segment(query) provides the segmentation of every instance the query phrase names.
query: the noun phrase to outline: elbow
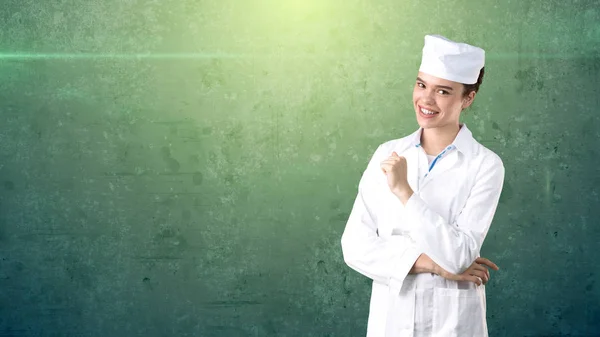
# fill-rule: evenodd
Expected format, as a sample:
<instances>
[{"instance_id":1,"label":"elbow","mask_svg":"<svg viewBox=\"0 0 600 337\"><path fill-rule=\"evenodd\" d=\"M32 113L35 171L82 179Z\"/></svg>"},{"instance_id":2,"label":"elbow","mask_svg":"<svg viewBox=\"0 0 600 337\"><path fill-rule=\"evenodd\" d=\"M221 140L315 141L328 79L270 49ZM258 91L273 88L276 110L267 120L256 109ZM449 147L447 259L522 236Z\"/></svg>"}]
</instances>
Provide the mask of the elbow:
<instances>
[{"instance_id":1,"label":"elbow","mask_svg":"<svg viewBox=\"0 0 600 337\"><path fill-rule=\"evenodd\" d=\"M477 245L474 240L469 240L468 244L464 248L463 258L459 260L456 266L456 274L460 274L466 271L475 261L479 255L479 249Z\"/></svg>"},{"instance_id":2,"label":"elbow","mask_svg":"<svg viewBox=\"0 0 600 337\"><path fill-rule=\"evenodd\" d=\"M348 238L346 234L344 234L341 239L340 244L341 242L342 255L345 263L348 264L349 259L350 255L350 250L348 240Z\"/></svg>"},{"instance_id":3,"label":"elbow","mask_svg":"<svg viewBox=\"0 0 600 337\"><path fill-rule=\"evenodd\" d=\"M356 253L354 248L355 246L351 241L349 235L345 232L341 239L341 246L343 259L346 264L351 267L354 265Z\"/></svg>"},{"instance_id":4,"label":"elbow","mask_svg":"<svg viewBox=\"0 0 600 337\"><path fill-rule=\"evenodd\" d=\"M460 241L457 242L448 246L449 250L446 251L448 255L444 258L442 251L437 251L440 255L433 254L435 255L434 261L443 269L450 273L459 275L466 271L473 263L478 256L479 250L476 240L468 235L463 235ZM437 250L433 249L432 252Z\"/></svg>"},{"instance_id":5,"label":"elbow","mask_svg":"<svg viewBox=\"0 0 600 337\"><path fill-rule=\"evenodd\" d=\"M344 253L343 258L344 262L347 266L352 268L354 269L355 264L356 266L355 262L349 255L345 254Z\"/></svg>"}]
</instances>

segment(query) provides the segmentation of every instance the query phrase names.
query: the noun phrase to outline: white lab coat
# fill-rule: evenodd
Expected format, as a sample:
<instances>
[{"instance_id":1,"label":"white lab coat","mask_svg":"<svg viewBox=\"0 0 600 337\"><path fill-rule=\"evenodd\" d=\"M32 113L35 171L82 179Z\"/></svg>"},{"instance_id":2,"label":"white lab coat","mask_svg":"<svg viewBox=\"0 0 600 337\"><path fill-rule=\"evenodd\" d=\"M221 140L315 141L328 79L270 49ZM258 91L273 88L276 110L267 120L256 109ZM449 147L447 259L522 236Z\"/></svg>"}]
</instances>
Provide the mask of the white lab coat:
<instances>
[{"instance_id":1,"label":"white lab coat","mask_svg":"<svg viewBox=\"0 0 600 337\"><path fill-rule=\"evenodd\" d=\"M421 128L409 136L385 142L377 148L359 182L358 193L341 239L344 260L351 268L373 280L367 332L367 337L435 336L446 337L487 337L485 286L463 281L451 281L430 273L408 274L420 254L425 253L444 269L458 275L468 268L477 258L495 213L504 181L504 166L499 156L476 141L464 122L453 143L455 147L440 158L430 172L426 154L420 146ZM380 170L380 164L394 151L407 159L408 182L414 192L405 205L390 191L385 174Z\"/></svg>"}]
</instances>

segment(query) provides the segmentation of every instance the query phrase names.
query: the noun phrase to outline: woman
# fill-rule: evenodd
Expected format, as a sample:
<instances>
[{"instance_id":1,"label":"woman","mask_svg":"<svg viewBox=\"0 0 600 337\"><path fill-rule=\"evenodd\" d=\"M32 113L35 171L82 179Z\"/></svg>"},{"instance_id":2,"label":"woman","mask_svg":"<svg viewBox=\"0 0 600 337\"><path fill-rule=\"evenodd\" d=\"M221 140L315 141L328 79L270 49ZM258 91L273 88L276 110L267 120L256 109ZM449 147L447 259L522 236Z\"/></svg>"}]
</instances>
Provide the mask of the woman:
<instances>
[{"instance_id":1,"label":"woman","mask_svg":"<svg viewBox=\"0 0 600 337\"><path fill-rule=\"evenodd\" d=\"M359 182L358 193L341 240L344 260L353 269L373 280L367 332L367 337L390 336L456 336L460 337L487 336L485 284L489 279L489 272L485 265L497 270L498 266L478 255L495 213L504 181L504 166L499 156L476 141L465 124L459 122L460 112L472 104L483 78L484 68L484 50L468 44L455 42L438 35L426 35L421 64L413 91L413 102L419 129L409 136L385 142L377 148Z\"/></svg>"}]
</instances>

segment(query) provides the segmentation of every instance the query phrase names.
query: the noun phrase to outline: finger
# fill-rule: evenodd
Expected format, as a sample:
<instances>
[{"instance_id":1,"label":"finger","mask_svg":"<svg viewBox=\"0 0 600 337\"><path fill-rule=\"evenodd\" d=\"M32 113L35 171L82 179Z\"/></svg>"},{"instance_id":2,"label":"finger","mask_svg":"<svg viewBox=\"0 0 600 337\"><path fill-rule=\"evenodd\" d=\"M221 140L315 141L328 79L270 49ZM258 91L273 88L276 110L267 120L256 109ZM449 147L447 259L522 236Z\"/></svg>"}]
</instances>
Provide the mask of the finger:
<instances>
[{"instance_id":1,"label":"finger","mask_svg":"<svg viewBox=\"0 0 600 337\"><path fill-rule=\"evenodd\" d=\"M474 273L476 270L478 275L485 275L486 281L489 280L490 276L489 270L485 267L477 264L477 265L472 268L471 270L472 272L470 273Z\"/></svg>"},{"instance_id":2,"label":"finger","mask_svg":"<svg viewBox=\"0 0 600 337\"><path fill-rule=\"evenodd\" d=\"M479 264L475 264L472 269L475 270L480 270L489 274L489 272L488 268L487 268L483 265Z\"/></svg>"},{"instance_id":3,"label":"finger","mask_svg":"<svg viewBox=\"0 0 600 337\"><path fill-rule=\"evenodd\" d=\"M386 172L391 170L392 169L392 165L386 163L382 163L381 165L380 163L380 166L383 172L386 173Z\"/></svg>"},{"instance_id":4,"label":"finger","mask_svg":"<svg viewBox=\"0 0 600 337\"><path fill-rule=\"evenodd\" d=\"M396 166L394 161L384 161L380 163L380 166L386 166L390 168L388 169L391 169Z\"/></svg>"},{"instance_id":5,"label":"finger","mask_svg":"<svg viewBox=\"0 0 600 337\"><path fill-rule=\"evenodd\" d=\"M476 275L481 277L486 276L487 278L487 274L485 270L481 270L473 269L467 274Z\"/></svg>"},{"instance_id":6,"label":"finger","mask_svg":"<svg viewBox=\"0 0 600 337\"><path fill-rule=\"evenodd\" d=\"M469 275L465 275L463 274L462 280L465 281L469 281L474 283L478 285L478 286L481 285L482 281L481 279L475 276Z\"/></svg>"},{"instance_id":7,"label":"finger","mask_svg":"<svg viewBox=\"0 0 600 337\"><path fill-rule=\"evenodd\" d=\"M476 259L476 261L477 263L485 265L495 270L499 270L499 267L494 263L488 259L481 257L480 257Z\"/></svg>"},{"instance_id":8,"label":"finger","mask_svg":"<svg viewBox=\"0 0 600 337\"><path fill-rule=\"evenodd\" d=\"M472 282L478 285L486 284L490 279L489 272L487 268L481 265L475 263L466 271L460 275L460 280Z\"/></svg>"},{"instance_id":9,"label":"finger","mask_svg":"<svg viewBox=\"0 0 600 337\"><path fill-rule=\"evenodd\" d=\"M483 271L486 276L488 281L489 281L490 277L490 274L489 269L488 269L483 266L480 267L484 269Z\"/></svg>"},{"instance_id":10,"label":"finger","mask_svg":"<svg viewBox=\"0 0 600 337\"><path fill-rule=\"evenodd\" d=\"M481 279L486 281L489 280L488 274L483 271L475 270L470 273L470 275L472 275L481 278Z\"/></svg>"},{"instance_id":11,"label":"finger","mask_svg":"<svg viewBox=\"0 0 600 337\"><path fill-rule=\"evenodd\" d=\"M392 166L388 165L384 165L380 167L382 168L380 169L384 172L383 173L387 175L387 173L391 172L392 170Z\"/></svg>"},{"instance_id":12,"label":"finger","mask_svg":"<svg viewBox=\"0 0 600 337\"><path fill-rule=\"evenodd\" d=\"M401 161L399 159L393 158L389 158L387 159L382 161L381 163L384 164L382 163L388 164L393 166L397 166Z\"/></svg>"},{"instance_id":13,"label":"finger","mask_svg":"<svg viewBox=\"0 0 600 337\"><path fill-rule=\"evenodd\" d=\"M495 270L499 270L499 267L494 263L487 259L482 257L479 257L474 261L477 262L477 263L486 265Z\"/></svg>"},{"instance_id":14,"label":"finger","mask_svg":"<svg viewBox=\"0 0 600 337\"><path fill-rule=\"evenodd\" d=\"M396 151L393 151L392 156L396 157L400 157L399 156Z\"/></svg>"}]
</instances>

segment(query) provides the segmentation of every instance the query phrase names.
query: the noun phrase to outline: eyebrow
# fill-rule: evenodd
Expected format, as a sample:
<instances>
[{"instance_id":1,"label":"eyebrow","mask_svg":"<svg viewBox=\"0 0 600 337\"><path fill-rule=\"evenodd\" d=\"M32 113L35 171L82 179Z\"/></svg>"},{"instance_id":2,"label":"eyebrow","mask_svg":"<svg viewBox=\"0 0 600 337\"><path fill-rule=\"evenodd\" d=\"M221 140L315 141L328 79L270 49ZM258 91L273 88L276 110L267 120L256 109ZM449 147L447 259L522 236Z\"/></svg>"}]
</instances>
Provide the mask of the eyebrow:
<instances>
[{"instance_id":1,"label":"eyebrow","mask_svg":"<svg viewBox=\"0 0 600 337\"><path fill-rule=\"evenodd\" d=\"M445 86L439 85L436 87L441 88L447 89L449 90L453 90L453 88L448 86ZM417 77L417 80L422 82L425 83L427 82L423 81L420 77Z\"/></svg>"}]
</instances>

